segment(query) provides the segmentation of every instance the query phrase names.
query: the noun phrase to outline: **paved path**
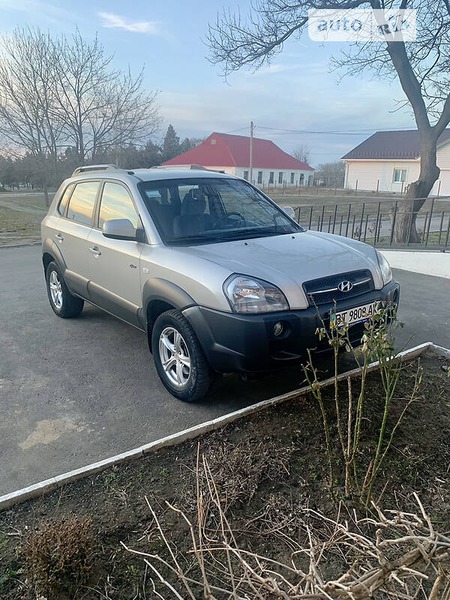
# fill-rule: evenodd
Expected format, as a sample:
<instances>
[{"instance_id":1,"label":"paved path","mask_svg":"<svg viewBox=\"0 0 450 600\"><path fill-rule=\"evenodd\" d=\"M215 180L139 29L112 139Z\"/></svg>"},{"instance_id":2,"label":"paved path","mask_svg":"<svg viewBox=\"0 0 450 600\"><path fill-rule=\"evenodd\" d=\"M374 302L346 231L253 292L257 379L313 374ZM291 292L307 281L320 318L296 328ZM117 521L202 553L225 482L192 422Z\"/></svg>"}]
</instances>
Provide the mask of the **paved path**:
<instances>
[{"instance_id":1,"label":"paved path","mask_svg":"<svg viewBox=\"0 0 450 600\"><path fill-rule=\"evenodd\" d=\"M0 415L0 495L139 446L263 399L297 388L303 379L297 370L245 384L236 376L225 376L212 397L195 405L181 403L168 394L157 378L143 333L88 305L80 319L64 320L55 317L48 306L38 245L18 248L0 248ZM407 325L398 335L398 345L410 347L428 340L450 348L449 306L450 281L397 270L395 274L402 285L402 301L399 316Z\"/></svg>"}]
</instances>

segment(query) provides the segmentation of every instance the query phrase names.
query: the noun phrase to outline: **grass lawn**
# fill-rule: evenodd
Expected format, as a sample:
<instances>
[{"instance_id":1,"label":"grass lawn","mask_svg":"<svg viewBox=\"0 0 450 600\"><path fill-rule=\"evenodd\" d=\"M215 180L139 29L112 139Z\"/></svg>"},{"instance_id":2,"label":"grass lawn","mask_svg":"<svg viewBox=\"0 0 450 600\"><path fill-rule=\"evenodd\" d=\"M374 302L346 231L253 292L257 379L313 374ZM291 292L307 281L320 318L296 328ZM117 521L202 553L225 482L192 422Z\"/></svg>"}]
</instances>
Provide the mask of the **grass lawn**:
<instances>
[{"instance_id":1,"label":"grass lawn","mask_svg":"<svg viewBox=\"0 0 450 600\"><path fill-rule=\"evenodd\" d=\"M11 245L15 245L39 241L40 237L40 223L46 212L46 207L43 193L22 193L10 193L0 194L0 246Z\"/></svg>"}]
</instances>

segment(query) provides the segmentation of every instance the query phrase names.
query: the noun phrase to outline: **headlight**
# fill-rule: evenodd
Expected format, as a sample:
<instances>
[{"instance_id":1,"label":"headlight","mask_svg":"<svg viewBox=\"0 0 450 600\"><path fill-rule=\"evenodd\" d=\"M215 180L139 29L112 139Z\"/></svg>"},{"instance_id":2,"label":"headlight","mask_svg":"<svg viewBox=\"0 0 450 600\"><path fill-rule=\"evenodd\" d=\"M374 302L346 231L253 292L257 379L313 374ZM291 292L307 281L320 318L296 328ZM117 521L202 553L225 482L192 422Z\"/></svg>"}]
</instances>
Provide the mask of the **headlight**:
<instances>
[{"instance_id":1,"label":"headlight","mask_svg":"<svg viewBox=\"0 0 450 600\"><path fill-rule=\"evenodd\" d=\"M233 311L239 313L261 313L288 310L289 306L285 296L281 290L272 284L258 279L239 275L235 275L224 282L224 292L231 305Z\"/></svg>"},{"instance_id":2,"label":"headlight","mask_svg":"<svg viewBox=\"0 0 450 600\"><path fill-rule=\"evenodd\" d=\"M387 260L380 252L376 250L376 253L381 274L384 285L388 284L392 279L392 272L389 264Z\"/></svg>"}]
</instances>

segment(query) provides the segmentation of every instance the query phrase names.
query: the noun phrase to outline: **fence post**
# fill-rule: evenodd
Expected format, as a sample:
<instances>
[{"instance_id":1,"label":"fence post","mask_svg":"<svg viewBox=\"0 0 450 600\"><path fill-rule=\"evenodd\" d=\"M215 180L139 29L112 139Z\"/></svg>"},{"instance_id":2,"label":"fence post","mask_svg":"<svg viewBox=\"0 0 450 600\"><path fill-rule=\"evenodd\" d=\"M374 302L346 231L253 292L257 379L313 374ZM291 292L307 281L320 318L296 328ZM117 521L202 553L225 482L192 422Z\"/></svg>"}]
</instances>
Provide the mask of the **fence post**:
<instances>
[{"instance_id":1,"label":"fence post","mask_svg":"<svg viewBox=\"0 0 450 600\"><path fill-rule=\"evenodd\" d=\"M369 215L366 215L365 223L364 236L363 241L366 242L367 237L367 233L368 225Z\"/></svg>"},{"instance_id":2,"label":"fence post","mask_svg":"<svg viewBox=\"0 0 450 600\"><path fill-rule=\"evenodd\" d=\"M411 235L413 223L414 209L414 199L411 199L411 206L410 219L409 226L408 237L407 246L409 246L410 242Z\"/></svg>"},{"instance_id":3,"label":"fence post","mask_svg":"<svg viewBox=\"0 0 450 600\"><path fill-rule=\"evenodd\" d=\"M361 238L362 230L364 220L365 212L365 203L363 203L362 208L361 218L359 230L359 235L358 239L360 242Z\"/></svg>"},{"instance_id":4,"label":"fence post","mask_svg":"<svg viewBox=\"0 0 450 600\"><path fill-rule=\"evenodd\" d=\"M380 212L381 210L381 202L379 202L378 205L376 220L375 230L374 235L374 247L379 239L381 228ZM380 221L380 226L378 230L379 223L379 219Z\"/></svg>"},{"instance_id":5,"label":"fence post","mask_svg":"<svg viewBox=\"0 0 450 600\"><path fill-rule=\"evenodd\" d=\"M444 219L444 215L445 215L444 211L442 211L440 225L439 230L439 234L438 245L442 244L441 243L441 236L443 229ZM450 217L449 218L450 220Z\"/></svg>"},{"instance_id":6,"label":"fence post","mask_svg":"<svg viewBox=\"0 0 450 600\"><path fill-rule=\"evenodd\" d=\"M335 205L334 216L332 232L333 234L335 233L335 229L337 213L338 206L337 204Z\"/></svg>"},{"instance_id":7,"label":"fence post","mask_svg":"<svg viewBox=\"0 0 450 600\"><path fill-rule=\"evenodd\" d=\"M320 225L318 229L320 231L322 231L324 219L325 205L323 205L322 208L322 210L320 218Z\"/></svg>"},{"instance_id":8,"label":"fence post","mask_svg":"<svg viewBox=\"0 0 450 600\"><path fill-rule=\"evenodd\" d=\"M428 244L428 241L430 230L431 223L433 215L433 211L435 202L435 198L433 198L431 204L429 216L429 220L428 220L426 233L425 240L425 246L429 245Z\"/></svg>"},{"instance_id":9,"label":"fence post","mask_svg":"<svg viewBox=\"0 0 450 600\"><path fill-rule=\"evenodd\" d=\"M351 203L349 203L348 214L347 219L346 234L345 232L346 237L348 237L348 233L349 229L351 214Z\"/></svg>"},{"instance_id":10,"label":"fence post","mask_svg":"<svg viewBox=\"0 0 450 600\"><path fill-rule=\"evenodd\" d=\"M391 226L390 245L392 246L394 236L396 220L398 207L398 203L396 200L393 211L393 217Z\"/></svg>"}]
</instances>

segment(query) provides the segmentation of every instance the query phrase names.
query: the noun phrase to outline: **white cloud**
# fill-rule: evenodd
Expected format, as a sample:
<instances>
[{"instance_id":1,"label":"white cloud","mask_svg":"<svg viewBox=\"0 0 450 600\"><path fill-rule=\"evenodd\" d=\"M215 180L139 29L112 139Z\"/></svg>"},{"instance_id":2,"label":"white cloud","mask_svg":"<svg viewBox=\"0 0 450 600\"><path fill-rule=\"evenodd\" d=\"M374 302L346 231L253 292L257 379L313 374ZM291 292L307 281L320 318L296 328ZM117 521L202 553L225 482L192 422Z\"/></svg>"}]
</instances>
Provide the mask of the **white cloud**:
<instances>
[{"instance_id":1,"label":"white cloud","mask_svg":"<svg viewBox=\"0 0 450 600\"><path fill-rule=\"evenodd\" d=\"M100 12L99 15L102 19L102 26L106 28L114 28L123 29L127 31L138 33L155 34L159 33L158 23L150 21L139 21L133 22L119 15L111 13Z\"/></svg>"}]
</instances>

